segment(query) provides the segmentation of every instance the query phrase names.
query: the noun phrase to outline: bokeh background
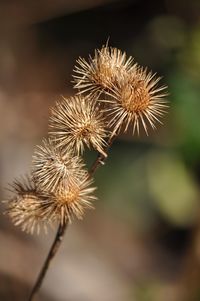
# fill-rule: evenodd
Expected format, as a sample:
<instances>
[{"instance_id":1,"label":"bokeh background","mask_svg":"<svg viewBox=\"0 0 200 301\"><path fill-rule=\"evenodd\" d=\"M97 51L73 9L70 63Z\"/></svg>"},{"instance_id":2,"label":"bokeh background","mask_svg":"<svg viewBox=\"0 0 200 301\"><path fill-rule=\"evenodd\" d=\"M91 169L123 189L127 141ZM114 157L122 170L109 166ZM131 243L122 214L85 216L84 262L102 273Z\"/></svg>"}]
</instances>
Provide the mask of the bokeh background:
<instances>
[{"instance_id":1,"label":"bokeh background","mask_svg":"<svg viewBox=\"0 0 200 301\"><path fill-rule=\"evenodd\" d=\"M66 96L74 94L71 75L76 59L80 56L87 57L108 40L110 45L126 51L128 55L132 55L138 63L151 69L163 77L163 83L168 85L170 108L161 126L147 137L143 134L134 137L122 135L115 141L105 166L98 170L95 179L99 199L96 203L96 210L87 213L83 221L76 221L69 227L63 243L49 271L37 300L64 301L200 301L200 293L200 123L200 0L174 0L56 0L20 0L1 0L0 5L0 194L2 200L8 197L7 186L14 178L29 172L34 147L47 134L49 109L62 94ZM51 230L48 235L30 236L15 228L3 213L5 207L1 204L0 233L0 301L21 301L26 300L56 232ZM86 156L89 163L96 155L89 151Z\"/></svg>"}]
</instances>

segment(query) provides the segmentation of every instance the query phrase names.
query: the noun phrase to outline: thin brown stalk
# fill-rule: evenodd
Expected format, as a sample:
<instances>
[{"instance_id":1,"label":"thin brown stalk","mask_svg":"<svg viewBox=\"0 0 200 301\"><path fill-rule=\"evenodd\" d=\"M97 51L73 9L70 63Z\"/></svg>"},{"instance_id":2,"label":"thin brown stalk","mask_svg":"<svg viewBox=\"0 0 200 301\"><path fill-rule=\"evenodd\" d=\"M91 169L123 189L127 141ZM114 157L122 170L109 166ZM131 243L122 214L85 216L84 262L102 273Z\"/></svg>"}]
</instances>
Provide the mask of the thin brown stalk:
<instances>
[{"instance_id":1,"label":"thin brown stalk","mask_svg":"<svg viewBox=\"0 0 200 301\"><path fill-rule=\"evenodd\" d=\"M29 297L28 301L33 301L35 296L39 290L42 284L49 267L50 264L57 252L61 244L64 235L68 225L68 223L64 223L66 224L59 224L59 226L54 240L46 259L38 276L34 286ZM103 153L98 153L98 155L96 159L90 168L88 174L90 179L90 177L92 177L100 165L103 165L107 158L108 157L102 154ZM115 137L113 137L109 139L105 152L107 154L113 142Z\"/></svg>"},{"instance_id":2,"label":"thin brown stalk","mask_svg":"<svg viewBox=\"0 0 200 301\"><path fill-rule=\"evenodd\" d=\"M98 155L96 159L92 165L89 170L89 177L92 177L100 165L104 165L105 162L107 158L107 156L105 156L101 153L98 153ZM115 138L115 136L113 136L109 139L106 149L104 150L105 154L109 155L108 154L108 152Z\"/></svg>"},{"instance_id":3,"label":"thin brown stalk","mask_svg":"<svg viewBox=\"0 0 200 301\"><path fill-rule=\"evenodd\" d=\"M64 223L66 224L59 224L59 226L53 243L50 249L47 257L38 276L35 284L32 290L29 298L28 301L30 301L34 300L34 297L39 290L41 286L48 269L50 264L56 253L63 239L65 232L67 228L68 223Z\"/></svg>"}]
</instances>

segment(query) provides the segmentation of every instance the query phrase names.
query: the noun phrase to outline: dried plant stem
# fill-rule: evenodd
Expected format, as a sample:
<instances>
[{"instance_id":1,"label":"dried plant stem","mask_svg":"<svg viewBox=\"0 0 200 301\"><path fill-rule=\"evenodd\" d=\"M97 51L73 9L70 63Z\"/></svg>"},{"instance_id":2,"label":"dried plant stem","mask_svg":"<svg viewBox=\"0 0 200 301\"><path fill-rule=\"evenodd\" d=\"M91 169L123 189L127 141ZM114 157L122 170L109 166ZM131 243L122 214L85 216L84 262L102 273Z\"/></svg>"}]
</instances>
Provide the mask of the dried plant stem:
<instances>
[{"instance_id":1,"label":"dried plant stem","mask_svg":"<svg viewBox=\"0 0 200 301\"><path fill-rule=\"evenodd\" d=\"M107 156L105 156L101 153L98 153L98 155L96 159L92 165L89 171L89 177L92 177L96 171L97 169L100 165L104 165L105 162L107 158ZM108 152L115 138L115 136L112 136L109 140L107 146L104 151L106 155L107 154L108 156Z\"/></svg>"},{"instance_id":2,"label":"dried plant stem","mask_svg":"<svg viewBox=\"0 0 200 301\"><path fill-rule=\"evenodd\" d=\"M29 298L28 301L33 301L36 294L39 290L42 284L50 264L59 248L61 244L64 235L67 228L68 223L64 223L66 224L59 224L58 230L57 231L56 236L52 245L42 268L39 274L35 284L32 290ZM105 160L106 160L107 156L105 156L101 153L99 153L96 159L92 165L90 169L88 174L89 178L93 176L99 166L104 164ZM104 152L107 154L115 138L114 135L113 137L109 139L107 146Z\"/></svg>"},{"instance_id":3,"label":"dried plant stem","mask_svg":"<svg viewBox=\"0 0 200 301\"><path fill-rule=\"evenodd\" d=\"M68 223L64 223L66 224L60 224L57 231L56 236L45 261L39 274L35 284L32 290L29 298L28 301L32 301L34 297L40 288L41 286L48 269L50 264L56 253L62 241L64 235L67 228Z\"/></svg>"}]
</instances>

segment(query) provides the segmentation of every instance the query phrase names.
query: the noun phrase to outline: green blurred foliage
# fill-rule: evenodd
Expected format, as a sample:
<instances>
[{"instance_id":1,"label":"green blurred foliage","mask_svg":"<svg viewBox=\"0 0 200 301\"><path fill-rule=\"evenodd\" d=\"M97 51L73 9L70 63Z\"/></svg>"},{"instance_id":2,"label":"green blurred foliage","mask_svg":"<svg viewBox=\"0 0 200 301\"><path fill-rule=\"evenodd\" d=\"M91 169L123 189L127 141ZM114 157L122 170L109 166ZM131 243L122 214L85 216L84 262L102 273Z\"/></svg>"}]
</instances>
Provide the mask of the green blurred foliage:
<instances>
[{"instance_id":1,"label":"green blurred foliage","mask_svg":"<svg viewBox=\"0 0 200 301\"><path fill-rule=\"evenodd\" d=\"M167 150L163 149L158 150L154 147L148 145L141 147L127 143L122 143L112 149L112 157L106 167L99 170L97 177L97 182L99 199L104 202L119 216L132 223L139 228L150 230L157 218L157 211L170 223L179 226L185 226L189 225L195 221L198 204L198 189L193 176L178 155Z\"/></svg>"},{"instance_id":2,"label":"green blurred foliage","mask_svg":"<svg viewBox=\"0 0 200 301\"><path fill-rule=\"evenodd\" d=\"M136 300L141 301L154 301L158 299L156 297L160 289L161 284L155 281L151 281L149 282L144 282L140 285L138 285L136 291L135 290Z\"/></svg>"},{"instance_id":3,"label":"green blurred foliage","mask_svg":"<svg viewBox=\"0 0 200 301\"><path fill-rule=\"evenodd\" d=\"M177 142L177 146L180 151L183 155L186 160L194 164L199 162L200 144L200 131L199 120L200 104L199 100L200 90L200 82L193 80L185 74L178 73L170 78L170 84L172 96L173 101L171 111L171 117L172 123L174 130L173 135Z\"/></svg>"},{"instance_id":4,"label":"green blurred foliage","mask_svg":"<svg viewBox=\"0 0 200 301\"><path fill-rule=\"evenodd\" d=\"M154 152L151 154L149 154L148 162L149 168L148 170L149 174L149 184L150 192L155 203L157 207L164 216L171 222L180 226L182 225L185 226L189 224L195 220L196 214L198 207L198 191L192 178L190 174L178 156L173 155L166 153L158 152Z\"/></svg>"}]
</instances>

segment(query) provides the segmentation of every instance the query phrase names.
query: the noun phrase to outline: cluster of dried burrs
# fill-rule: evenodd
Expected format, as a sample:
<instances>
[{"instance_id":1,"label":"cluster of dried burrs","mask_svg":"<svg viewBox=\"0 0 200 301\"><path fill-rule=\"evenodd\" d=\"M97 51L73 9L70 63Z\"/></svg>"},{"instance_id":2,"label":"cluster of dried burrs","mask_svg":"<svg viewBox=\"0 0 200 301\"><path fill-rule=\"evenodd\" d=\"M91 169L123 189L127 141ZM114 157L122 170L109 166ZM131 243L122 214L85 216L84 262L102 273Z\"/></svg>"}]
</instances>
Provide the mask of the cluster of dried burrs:
<instances>
[{"instance_id":1,"label":"cluster of dried burrs","mask_svg":"<svg viewBox=\"0 0 200 301\"><path fill-rule=\"evenodd\" d=\"M128 130L133 133L139 133L142 126L147 135L149 126L155 129L155 123L159 122L167 106L165 99L167 87L158 85L160 78L135 63L132 57L127 58L126 53L114 48L104 46L99 50L95 51L94 57L90 56L88 60L79 58L74 69L74 87L77 92L75 96L68 98L62 97L51 110L49 122L49 133L47 138L43 140L42 144L36 147L33 158L31 175L20 180L16 180L12 185L15 195L8 203L8 213L15 225L21 226L22 230L29 232L39 231L41 225L46 228L48 224L56 222L63 224L71 220L73 216L82 218L86 208L92 208L95 200L93 182L91 175L87 170L82 157L85 147L92 148L106 158L106 147L114 137Z\"/></svg>"}]
</instances>

